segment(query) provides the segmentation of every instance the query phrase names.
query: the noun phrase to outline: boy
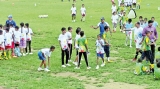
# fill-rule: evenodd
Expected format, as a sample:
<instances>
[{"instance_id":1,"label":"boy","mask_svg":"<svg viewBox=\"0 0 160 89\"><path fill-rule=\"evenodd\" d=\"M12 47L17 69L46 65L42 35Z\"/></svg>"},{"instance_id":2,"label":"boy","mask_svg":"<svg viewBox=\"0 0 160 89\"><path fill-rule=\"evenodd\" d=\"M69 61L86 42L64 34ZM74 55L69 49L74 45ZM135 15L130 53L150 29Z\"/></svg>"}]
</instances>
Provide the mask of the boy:
<instances>
[{"instance_id":1,"label":"boy","mask_svg":"<svg viewBox=\"0 0 160 89\"><path fill-rule=\"evenodd\" d=\"M148 26L147 18L144 18L144 29L147 25Z\"/></svg>"},{"instance_id":2,"label":"boy","mask_svg":"<svg viewBox=\"0 0 160 89\"><path fill-rule=\"evenodd\" d=\"M61 53L62 63L62 67L65 68L67 66L71 66L72 65L68 64L69 54L69 49L67 41L68 36L67 38L66 33L66 28L62 27L61 32L62 30L62 34L60 34L58 39L61 49L62 55ZM64 57L66 54L66 66L64 64Z\"/></svg>"},{"instance_id":3,"label":"boy","mask_svg":"<svg viewBox=\"0 0 160 89\"><path fill-rule=\"evenodd\" d=\"M98 62L99 58L102 58L102 62L101 67L103 67L105 65L104 60L104 40L100 38L102 37L99 35L97 35L96 45L97 59L97 64L96 69L99 69L99 63Z\"/></svg>"},{"instance_id":4,"label":"boy","mask_svg":"<svg viewBox=\"0 0 160 89\"><path fill-rule=\"evenodd\" d=\"M85 9L84 4L82 4L82 6L80 10L81 12L82 17L81 20L82 21L84 22L85 21L86 11L86 7Z\"/></svg>"},{"instance_id":5,"label":"boy","mask_svg":"<svg viewBox=\"0 0 160 89\"><path fill-rule=\"evenodd\" d=\"M5 48L4 45L4 37L3 32L4 31L0 30L0 60L3 59L2 56L3 53Z\"/></svg>"},{"instance_id":6,"label":"boy","mask_svg":"<svg viewBox=\"0 0 160 89\"><path fill-rule=\"evenodd\" d=\"M138 0L133 0L133 9L136 9L136 1Z\"/></svg>"},{"instance_id":7,"label":"boy","mask_svg":"<svg viewBox=\"0 0 160 89\"><path fill-rule=\"evenodd\" d=\"M46 58L48 58L48 68L50 65L50 61L51 53L54 51L55 47L53 46L51 46L50 49L48 48L41 49L38 53L38 56L41 61L42 59L42 61L39 68L38 67L38 71L42 71L43 70L42 67L44 64L44 71L49 72L47 71L51 71L47 68L46 63Z\"/></svg>"},{"instance_id":8,"label":"boy","mask_svg":"<svg viewBox=\"0 0 160 89\"><path fill-rule=\"evenodd\" d=\"M107 34L109 30L109 28L110 27L106 26L104 27L105 31L103 34L103 39L105 43L104 48L105 54L106 52L107 61L110 62L111 62L109 56L110 58L110 45L108 36L107 35L109 34Z\"/></svg>"},{"instance_id":9,"label":"boy","mask_svg":"<svg viewBox=\"0 0 160 89\"><path fill-rule=\"evenodd\" d=\"M88 43L86 38L84 36L84 31L81 31L80 33L80 37L77 42L77 45L80 47L77 48L79 53L77 54L79 55L78 62L78 66L74 68L76 69L80 69L80 65L82 53L83 55L84 56L87 67L87 69L90 69L91 67L90 68L88 64L88 60L87 56L88 50L87 43Z\"/></svg>"},{"instance_id":10,"label":"boy","mask_svg":"<svg viewBox=\"0 0 160 89\"><path fill-rule=\"evenodd\" d=\"M72 22L75 22L76 16L76 11L77 13L76 8L74 4L72 4L71 11L72 18Z\"/></svg>"},{"instance_id":11,"label":"boy","mask_svg":"<svg viewBox=\"0 0 160 89\"><path fill-rule=\"evenodd\" d=\"M13 24L9 24L9 30L10 34L14 35L13 34L14 30L15 32L15 27L14 29ZM12 40L11 39L12 43L11 48L12 56L15 57L16 57L14 53L14 41L13 40L14 40L12 36Z\"/></svg>"},{"instance_id":12,"label":"boy","mask_svg":"<svg viewBox=\"0 0 160 89\"><path fill-rule=\"evenodd\" d=\"M160 62L158 62L156 66L154 68L154 78L156 79L160 79Z\"/></svg>"},{"instance_id":13,"label":"boy","mask_svg":"<svg viewBox=\"0 0 160 89\"><path fill-rule=\"evenodd\" d=\"M19 27L17 26L16 25L15 30L13 34L14 38L14 43L15 47L14 52L15 50L15 56L19 57L19 56L23 55L20 53L19 43L20 45L21 32L19 31Z\"/></svg>"},{"instance_id":14,"label":"boy","mask_svg":"<svg viewBox=\"0 0 160 89\"><path fill-rule=\"evenodd\" d=\"M114 13L113 11L113 14L111 18L112 20L113 28L113 32L116 32L116 29L118 20L118 16L115 11Z\"/></svg>"},{"instance_id":15,"label":"boy","mask_svg":"<svg viewBox=\"0 0 160 89\"><path fill-rule=\"evenodd\" d=\"M117 8L115 3L113 3L112 6L111 11L112 9L112 13L115 12L116 12Z\"/></svg>"},{"instance_id":16,"label":"boy","mask_svg":"<svg viewBox=\"0 0 160 89\"><path fill-rule=\"evenodd\" d=\"M151 72L153 72L154 59L152 55L151 48L150 44L151 45L155 44L150 42L150 38L149 38L151 33L149 32L151 31L146 31L146 35L144 39L144 43L143 47L144 51L144 55L146 58L147 59L150 61L151 67Z\"/></svg>"},{"instance_id":17,"label":"boy","mask_svg":"<svg viewBox=\"0 0 160 89\"><path fill-rule=\"evenodd\" d=\"M122 0L118 0L118 6L120 6L122 2Z\"/></svg>"},{"instance_id":18,"label":"boy","mask_svg":"<svg viewBox=\"0 0 160 89\"><path fill-rule=\"evenodd\" d=\"M79 48L78 47L77 42L80 37L81 28L79 26L76 30L76 36L74 42L74 48ZM78 58L79 54L78 56L78 50L76 49L76 58L74 62L72 63L75 64L77 66L78 65L77 61L78 63Z\"/></svg>"},{"instance_id":19,"label":"boy","mask_svg":"<svg viewBox=\"0 0 160 89\"><path fill-rule=\"evenodd\" d=\"M151 26L154 26L156 29L158 26L158 22L156 22L154 17L152 17L151 20L153 21L153 25Z\"/></svg>"},{"instance_id":20,"label":"boy","mask_svg":"<svg viewBox=\"0 0 160 89\"><path fill-rule=\"evenodd\" d=\"M29 23L26 23L25 25L27 33L26 34L26 43L27 41L26 45L27 44L25 49L26 53L27 54L33 54L31 51L31 43L33 32L31 28L29 27ZM28 52L27 46L29 46L29 53Z\"/></svg>"},{"instance_id":21,"label":"boy","mask_svg":"<svg viewBox=\"0 0 160 89\"><path fill-rule=\"evenodd\" d=\"M139 75L145 74L147 72L147 68L143 66L145 65L142 64L142 60L140 59L139 58L136 64L135 71L134 69L134 74Z\"/></svg>"},{"instance_id":22,"label":"boy","mask_svg":"<svg viewBox=\"0 0 160 89\"><path fill-rule=\"evenodd\" d=\"M72 49L72 27L68 27L68 32L66 32L67 40L67 41L69 48L69 57L68 61L71 62L72 60L71 61Z\"/></svg>"}]
</instances>

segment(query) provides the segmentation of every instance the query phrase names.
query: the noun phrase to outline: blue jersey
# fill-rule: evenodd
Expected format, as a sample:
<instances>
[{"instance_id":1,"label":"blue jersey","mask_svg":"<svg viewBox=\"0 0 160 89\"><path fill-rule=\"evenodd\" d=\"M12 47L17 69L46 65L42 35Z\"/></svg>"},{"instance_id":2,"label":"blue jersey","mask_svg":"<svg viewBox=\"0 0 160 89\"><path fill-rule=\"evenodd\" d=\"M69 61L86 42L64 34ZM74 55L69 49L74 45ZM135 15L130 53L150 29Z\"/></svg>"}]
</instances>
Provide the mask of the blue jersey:
<instances>
[{"instance_id":1,"label":"blue jersey","mask_svg":"<svg viewBox=\"0 0 160 89\"><path fill-rule=\"evenodd\" d=\"M132 28L134 26L132 25L134 24L130 23L127 22L125 26L126 28L126 30L128 30Z\"/></svg>"},{"instance_id":2,"label":"blue jersey","mask_svg":"<svg viewBox=\"0 0 160 89\"><path fill-rule=\"evenodd\" d=\"M105 30L104 27L107 26L108 26L110 25L106 22L102 23L101 21L100 24L99 22L97 26L99 26L100 30L100 35L104 35L103 34Z\"/></svg>"},{"instance_id":3,"label":"blue jersey","mask_svg":"<svg viewBox=\"0 0 160 89\"><path fill-rule=\"evenodd\" d=\"M6 23L6 25L8 25L12 24L14 28L16 25L15 21L11 20L7 20Z\"/></svg>"}]
</instances>

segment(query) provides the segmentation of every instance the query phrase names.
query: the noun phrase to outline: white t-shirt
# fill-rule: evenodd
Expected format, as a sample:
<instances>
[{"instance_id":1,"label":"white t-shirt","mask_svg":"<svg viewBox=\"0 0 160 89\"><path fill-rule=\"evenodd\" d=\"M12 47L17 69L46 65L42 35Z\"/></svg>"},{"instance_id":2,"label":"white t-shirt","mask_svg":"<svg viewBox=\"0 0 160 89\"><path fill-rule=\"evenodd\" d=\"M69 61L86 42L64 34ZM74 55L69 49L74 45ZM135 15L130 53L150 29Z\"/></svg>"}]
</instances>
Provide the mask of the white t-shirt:
<instances>
[{"instance_id":1,"label":"white t-shirt","mask_svg":"<svg viewBox=\"0 0 160 89\"><path fill-rule=\"evenodd\" d=\"M12 35L15 30L15 27L14 29L13 27L9 29L9 31Z\"/></svg>"},{"instance_id":2,"label":"white t-shirt","mask_svg":"<svg viewBox=\"0 0 160 89\"><path fill-rule=\"evenodd\" d=\"M0 47L4 48L4 35L0 35Z\"/></svg>"},{"instance_id":3,"label":"white t-shirt","mask_svg":"<svg viewBox=\"0 0 160 89\"><path fill-rule=\"evenodd\" d=\"M80 12L81 10L81 14L85 14L86 12L86 8L85 7L81 7Z\"/></svg>"},{"instance_id":4,"label":"white t-shirt","mask_svg":"<svg viewBox=\"0 0 160 89\"><path fill-rule=\"evenodd\" d=\"M111 20L112 18L112 23L117 23L119 18L118 15L112 15Z\"/></svg>"},{"instance_id":5,"label":"white t-shirt","mask_svg":"<svg viewBox=\"0 0 160 89\"><path fill-rule=\"evenodd\" d=\"M136 3L136 0L133 0L133 3Z\"/></svg>"},{"instance_id":6,"label":"white t-shirt","mask_svg":"<svg viewBox=\"0 0 160 89\"><path fill-rule=\"evenodd\" d=\"M49 48L45 48L40 50L42 51L40 52L44 53L45 57L50 57L51 55L50 49Z\"/></svg>"},{"instance_id":7,"label":"white t-shirt","mask_svg":"<svg viewBox=\"0 0 160 89\"><path fill-rule=\"evenodd\" d=\"M134 31L134 38L136 41L136 42L140 43L142 41L143 37L142 35L143 29L142 27L136 28L138 27L133 27L135 28L130 29Z\"/></svg>"},{"instance_id":8,"label":"white t-shirt","mask_svg":"<svg viewBox=\"0 0 160 89\"><path fill-rule=\"evenodd\" d=\"M21 33L20 31L14 31L14 43L20 44L18 43L20 43Z\"/></svg>"},{"instance_id":9,"label":"white t-shirt","mask_svg":"<svg viewBox=\"0 0 160 89\"><path fill-rule=\"evenodd\" d=\"M5 41L5 46L11 46L12 44L12 34L8 32L9 33L5 33L4 37Z\"/></svg>"},{"instance_id":10,"label":"white t-shirt","mask_svg":"<svg viewBox=\"0 0 160 89\"><path fill-rule=\"evenodd\" d=\"M65 34L67 37L67 39L71 39L67 41L68 44L72 44L72 39L70 38L72 38L72 36L71 32L66 32L66 34Z\"/></svg>"},{"instance_id":11,"label":"white t-shirt","mask_svg":"<svg viewBox=\"0 0 160 89\"><path fill-rule=\"evenodd\" d=\"M61 47L64 51L65 50L68 48L67 39L68 38L65 33L64 35L62 34L60 34L58 40L60 41Z\"/></svg>"},{"instance_id":12,"label":"white t-shirt","mask_svg":"<svg viewBox=\"0 0 160 89\"><path fill-rule=\"evenodd\" d=\"M76 48L79 48L77 42L80 37L79 33L78 35L77 33L75 39L76 40L75 45Z\"/></svg>"},{"instance_id":13,"label":"white t-shirt","mask_svg":"<svg viewBox=\"0 0 160 89\"><path fill-rule=\"evenodd\" d=\"M24 28L19 28L19 30L21 33L21 39L26 40L26 35L27 31L26 28L22 27Z\"/></svg>"},{"instance_id":14,"label":"white t-shirt","mask_svg":"<svg viewBox=\"0 0 160 89\"><path fill-rule=\"evenodd\" d=\"M102 39L100 40L96 40L96 45L97 49L96 47L96 52L102 54L104 53L104 47L102 47L106 44L104 44L104 40Z\"/></svg>"},{"instance_id":15,"label":"white t-shirt","mask_svg":"<svg viewBox=\"0 0 160 89\"><path fill-rule=\"evenodd\" d=\"M26 38L27 41L31 41L31 36L33 33L31 28L26 28L27 33Z\"/></svg>"},{"instance_id":16,"label":"white t-shirt","mask_svg":"<svg viewBox=\"0 0 160 89\"><path fill-rule=\"evenodd\" d=\"M111 7L112 13L115 12L116 12L117 8L117 7L112 5L112 9Z\"/></svg>"},{"instance_id":17,"label":"white t-shirt","mask_svg":"<svg viewBox=\"0 0 160 89\"><path fill-rule=\"evenodd\" d=\"M71 8L72 14L76 14L76 7L73 7Z\"/></svg>"}]
</instances>

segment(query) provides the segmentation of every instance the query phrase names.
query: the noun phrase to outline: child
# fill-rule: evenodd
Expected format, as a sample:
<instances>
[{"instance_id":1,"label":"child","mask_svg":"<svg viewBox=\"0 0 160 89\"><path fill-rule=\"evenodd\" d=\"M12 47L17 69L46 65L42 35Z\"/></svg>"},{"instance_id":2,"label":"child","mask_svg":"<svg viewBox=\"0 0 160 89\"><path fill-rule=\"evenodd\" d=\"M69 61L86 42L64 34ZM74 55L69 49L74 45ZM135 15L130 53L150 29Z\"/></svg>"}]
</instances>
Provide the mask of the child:
<instances>
[{"instance_id":1,"label":"child","mask_svg":"<svg viewBox=\"0 0 160 89\"><path fill-rule=\"evenodd\" d=\"M154 78L156 79L160 79L160 62L158 62L156 66L154 68Z\"/></svg>"},{"instance_id":2,"label":"child","mask_svg":"<svg viewBox=\"0 0 160 89\"><path fill-rule=\"evenodd\" d=\"M72 22L75 22L76 16L76 8L74 4L72 4L71 11L72 18Z\"/></svg>"},{"instance_id":3,"label":"child","mask_svg":"<svg viewBox=\"0 0 160 89\"><path fill-rule=\"evenodd\" d=\"M136 9L136 1L138 0L133 0L133 9Z\"/></svg>"},{"instance_id":4,"label":"child","mask_svg":"<svg viewBox=\"0 0 160 89\"><path fill-rule=\"evenodd\" d=\"M153 58L150 45L151 45L155 44L150 42L150 38L149 38L151 33L149 32L151 31L147 31L146 34L145 39L144 37L144 41L143 45L144 43L143 47L144 51L144 55L146 58L147 59L150 61L151 66L151 70L149 71L153 72L154 58Z\"/></svg>"},{"instance_id":5,"label":"child","mask_svg":"<svg viewBox=\"0 0 160 89\"><path fill-rule=\"evenodd\" d=\"M71 66L72 65L68 64L69 54L69 49L67 41L68 36L67 38L66 33L66 28L62 27L61 32L62 30L62 34L60 34L58 39L61 49L62 55L61 53L62 63L62 67L65 68L67 66ZM64 57L66 54L66 66L64 64Z\"/></svg>"},{"instance_id":6,"label":"child","mask_svg":"<svg viewBox=\"0 0 160 89\"><path fill-rule=\"evenodd\" d=\"M107 35L109 34L107 34L109 30L109 27L107 26L104 27L105 32L103 34L103 39L105 43L104 48L105 54L106 52L107 61L110 62L111 62L109 56L110 58L110 45L108 36Z\"/></svg>"},{"instance_id":7,"label":"child","mask_svg":"<svg viewBox=\"0 0 160 89\"><path fill-rule=\"evenodd\" d=\"M15 56L19 57L23 54L20 53L19 43L20 45L21 32L19 31L19 27L17 25L15 28L14 34L13 32L14 38L14 43L15 47L14 52L15 52Z\"/></svg>"},{"instance_id":8,"label":"child","mask_svg":"<svg viewBox=\"0 0 160 89\"><path fill-rule=\"evenodd\" d=\"M72 27L68 27L68 32L66 32L67 40L67 41L69 48L69 57L68 61L71 62L72 60L71 61L72 49Z\"/></svg>"},{"instance_id":9,"label":"child","mask_svg":"<svg viewBox=\"0 0 160 89\"><path fill-rule=\"evenodd\" d=\"M132 31L126 31L126 39L125 44L127 47L128 43L128 38L130 41L130 49L132 46ZM129 19L127 23L125 25L125 29L128 30L132 28L133 27L132 20L133 19Z\"/></svg>"},{"instance_id":10,"label":"child","mask_svg":"<svg viewBox=\"0 0 160 89\"><path fill-rule=\"evenodd\" d=\"M50 49L48 48L41 49L38 53L38 56L41 61L42 59L42 61L39 68L38 67L38 71L42 71L43 70L42 67L44 64L44 71L49 72L47 71L51 71L47 68L46 63L46 58L48 58L48 68L50 65L50 61L51 53L54 51L55 47L53 46L51 46Z\"/></svg>"},{"instance_id":11,"label":"child","mask_svg":"<svg viewBox=\"0 0 160 89\"><path fill-rule=\"evenodd\" d=\"M118 14L122 11L124 11L125 10L124 3L121 3L119 7L117 9Z\"/></svg>"},{"instance_id":12,"label":"child","mask_svg":"<svg viewBox=\"0 0 160 89\"><path fill-rule=\"evenodd\" d=\"M79 26L76 30L76 36L74 42L74 48L79 48L78 47L77 42L80 37L81 28ZM77 67L78 63L78 58L79 54L78 56L78 50L76 49L76 58L74 62L72 63L75 64Z\"/></svg>"},{"instance_id":13,"label":"child","mask_svg":"<svg viewBox=\"0 0 160 89\"><path fill-rule=\"evenodd\" d=\"M145 65L142 64L142 60L140 59L139 58L136 64L135 71L134 69L134 74L139 75L145 74L147 72L147 68L143 66Z\"/></svg>"},{"instance_id":14,"label":"child","mask_svg":"<svg viewBox=\"0 0 160 89\"><path fill-rule=\"evenodd\" d=\"M118 16L115 11L114 13L113 11L113 14L111 18L112 20L113 28L113 32L116 32L116 29L118 20Z\"/></svg>"},{"instance_id":15,"label":"child","mask_svg":"<svg viewBox=\"0 0 160 89\"><path fill-rule=\"evenodd\" d=\"M144 18L144 28L149 25L148 24L147 18Z\"/></svg>"},{"instance_id":16,"label":"child","mask_svg":"<svg viewBox=\"0 0 160 89\"><path fill-rule=\"evenodd\" d=\"M140 9L140 6L141 0L138 0L137 5L137 9Z\"/></svg>"},{"instance_id":17,"label":"child","mask_svg":"<svg viewBox=\"0 0 160 89\"><path fill-rule=\"evenodd\" d=\"M11 40L12 42L11 50L12 54L12 57L16 57L14 53L14 45L13 36ZM14 35L13 34L14 30L15 32L15 27L14 29L13 24L9 24L9 30L10 34Z\"/></svg>"},{"instance_id":18,"label":"child","mask_svg":"<svg viewBox=\"0 0 160 89\"><path fill-rule=\"evenodd\" d=\"M5 48L4 45L4 37L3 32L4 31L0 30L0 60L3 59L2 56L3 53Z\"/></svg>"},{"instance_id":19,"label":"child","mask_svg":"<svg viewBox=\"0 0 160 89\"><path fill-rule=\"evenodd\" d=\"M118 0L118 6L120 6L122 2L122 0Z\"/></svg>"},{"instance_id":20,"label":"child","mask_svg":"<svg viewBox=\"0 0 160 89\"><path fill-rule=\"evenodd\" d=\"M9 31L9 28L7 26L5 30L6 30L5 36L4 34L5 43L5 47L7 59L11 59L11 50L10 52L12 45L12 35Z\"/></svg>"},{"instance_id":21,"label":"child","mask_svg":"<svg viewBox=\"0 0 160 89\"><path fill-rule=\"evenodd\" d=\"M26 34L27 32L25 28L24 27L24 23L22 23L24 22L20 23L21 28L20 26L19 30L21 33L20 44L21 52L23 56L26 56L25 52L26 44Z\"/></svg>"},{"instance_id":22,"label":"child","mask_svg":"<svg viewBox=\"0 0 160 89\"><path fill-rule=\"evenodd\" d=\"M112 9L112 13L115 12L116 12L117 8L115 3L113 3L112 6L111 11Z\"/></svg>"},{"instance_id":23,"label":"child","mask_svg":"<svg viewBox=\"0 0 160 89\"><path fill-rule=\"evenodd\" d=\"M122 25L121 29L124 30L127 22L128 21L128 17L126 16L126 12L124 10L123 15L121 18L121 21ZM122 32L125 33L125 31Z\"/></svg>"},{"instance_id":24,"label":"child","mask_svg":"<svg viewBox=\"0 0 160 89\"><path fill-rule=\"evenodd\" d=\"M33 33L31 28L29 28L29 23L26 23L25 25L27 33L26 35L26 39L27 43L25 44L27 44L25 50L26 50L26 54L34 54L31 52L31 40ZM27 46L29 46L29 53L28 52Z\"/></svg>"},{"instance_id":25,"label":"child","mask_svg":"<svg viewBox=\"0 0 160 89\"><path fill-rule=\"evenodd\" d=\"M79 55L78 60L78 66L74 68L76 69L80 69L80 65L82 53L83 55L84 56L87 67L87 69L90 69L91 67L90 68L88 64L88 60L87 56L88 50L87 43L88 43L86 38L84 36L84 31L81 31L80 33L80 37L77 42L77 45L80 47L77 48L79 53L77 54Z\"/></svg>"},{"instance_id":26,"label":"child","mask_svg":"<svg viewBox=\"0 0 160 89\"><path fill-rule=\"evenodd\" d=\"M81 12L82 17L81 20L82 21L84 22L85 21L86 11L86 7L85 9L84 4L82 4L82 6L80 10Z\"/></svg>"},{"instance_id":27,"label":"child","mask_svg":"<svg viewBox=\"0 0 160 89\"><path fill-rule=\"evenodd\" d=\"M100 38L102 37L99 35L97 35L96 45L97 59L97 64L96 69L99 69L99 63L98 62L99 58L102 58L102 62L101 67L103 67L105 65L104 60L104 40Z\"/></svg>"},{"instance_id":28,"label":"child","mask_svg":"<svg viewBox=\"0 0 160 89\"><path fill-rule=\"evenodd\" d=\"M122 20L123 14L123 10L117 15L119 16L119 20L120 32L122 32L123 25Z\"/></svg>"}]
</instances>

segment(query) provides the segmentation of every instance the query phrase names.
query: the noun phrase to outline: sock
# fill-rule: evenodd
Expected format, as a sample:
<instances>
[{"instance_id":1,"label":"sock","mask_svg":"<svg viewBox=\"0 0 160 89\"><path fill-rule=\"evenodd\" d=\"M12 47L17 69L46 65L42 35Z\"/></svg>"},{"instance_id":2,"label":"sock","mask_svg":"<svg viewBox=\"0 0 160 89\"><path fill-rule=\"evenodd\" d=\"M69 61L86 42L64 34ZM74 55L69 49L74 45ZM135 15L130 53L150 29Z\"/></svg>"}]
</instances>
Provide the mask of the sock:
<instances>
[{"instance_id":1,"label":"sock","mask_svg":"<svg viewBox=\"0 0 160 89\"><path fill-rule=\"evenodd\" d=\"M137 59L137 57L139 53L140 52L136 52L135 59Z\"/></svg>"},{"instance_id":2,"label":"sock","mask_svg":"<svg viewBox=\"0 0 160 89\"><path fill-rule=\"evenodd\" d=\"M109 57L107 57L107 60L110 61Z\"/></svg>"}]
</instances>

